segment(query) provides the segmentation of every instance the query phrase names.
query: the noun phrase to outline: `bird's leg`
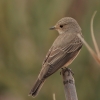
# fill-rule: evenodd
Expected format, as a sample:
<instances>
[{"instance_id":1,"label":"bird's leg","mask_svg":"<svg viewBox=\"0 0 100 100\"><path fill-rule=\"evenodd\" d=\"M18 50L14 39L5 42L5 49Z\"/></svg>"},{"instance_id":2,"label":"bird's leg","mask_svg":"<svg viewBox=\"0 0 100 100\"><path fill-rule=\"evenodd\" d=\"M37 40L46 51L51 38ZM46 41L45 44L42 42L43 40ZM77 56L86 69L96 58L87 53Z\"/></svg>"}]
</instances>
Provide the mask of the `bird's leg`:
<instances>
[{"instance_id":1,"label":"bird's leg","mask_svg":"<svg viewBox=\"0 0 100 100\"><path fill-rule=\"evenodd\" d=\"M60 76L62 74L62 70L64 70L64 68L62 67L60 72Z\"/></svg>"},{"instance_id":2,"label":"bird's leg","mask_svg":"<svg viewBox=\"0 0 100 100\"><path fill-rule=\"evenodd\" d=\"M70 68L66 68L66 69L68 72L68 76L70 75L70 71L73 76L74 74Z\"/></svg>"},{"instance_id":3,"label":"bird's leg","mask_svg":"<svg viewBox=\"0 0 100 100\"><path fill-rule=\"evenodd\" d=\"M74 74L70 68L63 67L61 68L63 70L60 71L60 75L61 75L63 71L63 73L67 71L68 71L68 77L70 75L70 71L73 76Z\"/></svg>"},{"instance_id":4,"label":"bird's leg","mask_svg":"<svg viewBox=\"0 0 100 100\"><path fill-rule=\"evenodd\" d=\"M62 72L63 71L67 69L66 67L62 67L60 73L61 76Z\"/></svg>"}]
</instances>

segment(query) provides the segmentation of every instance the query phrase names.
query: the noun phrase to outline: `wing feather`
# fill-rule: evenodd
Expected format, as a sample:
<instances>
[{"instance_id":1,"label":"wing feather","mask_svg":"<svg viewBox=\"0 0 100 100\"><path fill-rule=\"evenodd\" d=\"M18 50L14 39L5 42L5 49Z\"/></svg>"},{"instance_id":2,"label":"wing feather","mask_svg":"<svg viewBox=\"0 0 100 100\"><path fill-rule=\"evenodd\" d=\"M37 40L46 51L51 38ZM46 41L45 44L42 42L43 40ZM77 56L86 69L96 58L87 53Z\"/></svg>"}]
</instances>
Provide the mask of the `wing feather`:
<instances>
[{"instance_id":1,"label":"wing feather","mask_svg":"<svg viewBox=\"0 0 100 100\"><path fill-rule=\"evenodd\" d=\"M42 73L40 73L40 76L45 78L51 75L52 74L67 63L69 61L75 57L81 48L82 47L82 43L80 39L76 36L69 42L67 44L65 40L60 41L65 43L63 43L63 45L62 47L59 43L59 46L55 46L53 45L47 54L47 55L43 63Z\"/></svg>"}]
</instances>

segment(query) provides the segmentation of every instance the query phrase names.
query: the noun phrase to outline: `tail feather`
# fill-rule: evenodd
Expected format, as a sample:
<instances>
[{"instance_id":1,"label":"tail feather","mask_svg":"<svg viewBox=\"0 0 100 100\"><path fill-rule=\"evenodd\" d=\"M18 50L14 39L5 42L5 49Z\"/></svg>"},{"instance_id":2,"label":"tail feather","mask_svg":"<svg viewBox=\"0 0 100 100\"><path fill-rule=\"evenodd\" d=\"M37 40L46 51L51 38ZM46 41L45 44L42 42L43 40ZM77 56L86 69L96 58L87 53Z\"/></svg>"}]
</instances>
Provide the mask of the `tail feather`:
<instances>
[{"instance_id":1,"label":"tail feather","mask_svg":"<svg viewBox=\"0 0 100 100\"><path fill-rule=\"evenodd\" d=\"M34 85L29 94L30 97L30 95L34 97L38 94L38 93L43 85L44 81L42 80L37 79Z\"/></svg>"}]
</instances>

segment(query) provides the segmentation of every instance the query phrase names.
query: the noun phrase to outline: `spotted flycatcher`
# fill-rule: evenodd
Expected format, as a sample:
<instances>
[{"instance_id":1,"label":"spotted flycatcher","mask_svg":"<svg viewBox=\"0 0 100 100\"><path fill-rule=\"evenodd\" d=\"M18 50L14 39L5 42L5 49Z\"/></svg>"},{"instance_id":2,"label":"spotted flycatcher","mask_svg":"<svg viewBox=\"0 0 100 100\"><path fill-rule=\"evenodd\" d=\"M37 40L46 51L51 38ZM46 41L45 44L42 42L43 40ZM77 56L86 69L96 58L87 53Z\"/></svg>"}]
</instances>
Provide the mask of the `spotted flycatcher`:
<instances>
[{"instance_id":1,"label":"spotted flycatcher","mask_svg":"<svg viewBox=\"0 0 100 100\"><path fill-rule=\"evenodd\" d=\"M78 34L82 35L80 26L78 24L76 20L70 17L66 17L64 18L63 18L57 22L55 26L50 28L52 30L54 29L58 31L59 35L54 42L48 52L45 59L44 60L42 66L42 68L34 85L29 94L30 95L32 95L34 97L37 95L42 86L44 82L48 77L54 73L59 69L65 66L66 67L71 64L74 59L75 59L79 52L82 47L82 43L80 39L78 38L77 34Z\"/></svg>"}]
</instances>

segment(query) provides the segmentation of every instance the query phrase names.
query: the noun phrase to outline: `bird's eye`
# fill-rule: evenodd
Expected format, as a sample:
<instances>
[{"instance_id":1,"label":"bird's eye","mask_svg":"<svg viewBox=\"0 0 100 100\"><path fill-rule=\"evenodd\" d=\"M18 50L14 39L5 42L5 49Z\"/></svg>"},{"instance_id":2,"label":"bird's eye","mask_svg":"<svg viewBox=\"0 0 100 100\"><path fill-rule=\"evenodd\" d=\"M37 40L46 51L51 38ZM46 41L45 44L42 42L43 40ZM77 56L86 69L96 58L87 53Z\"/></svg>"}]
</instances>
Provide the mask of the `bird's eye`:
<instances>
[{"instance_id":1,"label":"bird's eye","mask_svg":"<svg viewBox=\"0 0 100 100\"><path fill-rule=\"evenodd\" d=\"M63 28L63 25L60 25L60 28Z\"/></svg>"}]
</instances>

